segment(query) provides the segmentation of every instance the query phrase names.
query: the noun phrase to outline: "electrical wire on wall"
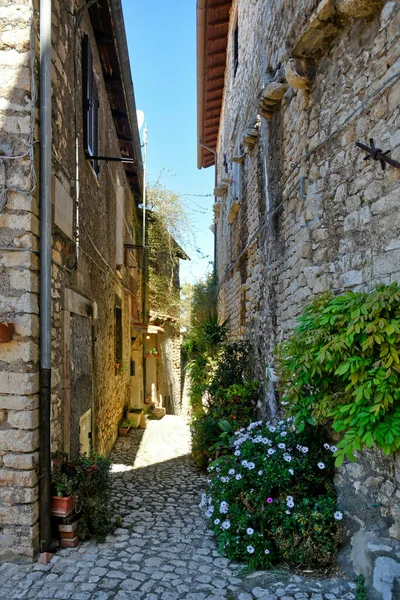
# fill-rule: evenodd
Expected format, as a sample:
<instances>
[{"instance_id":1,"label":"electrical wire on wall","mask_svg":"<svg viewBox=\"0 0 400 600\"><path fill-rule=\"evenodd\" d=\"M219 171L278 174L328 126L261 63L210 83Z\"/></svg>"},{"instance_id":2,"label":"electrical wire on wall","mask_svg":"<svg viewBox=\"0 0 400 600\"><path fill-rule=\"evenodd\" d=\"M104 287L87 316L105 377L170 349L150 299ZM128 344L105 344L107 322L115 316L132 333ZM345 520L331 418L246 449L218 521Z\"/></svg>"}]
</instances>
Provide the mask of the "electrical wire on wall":
<instances>
[{"instance_id":1,"label":"electrical wire on wall","mask_svg":"<svg viewBox=\"0 0 400 600\"><path fill-rule=\"evenodd\" d=\"M379 87L366 98L357 108L352 111L336 129L323 140L313 148L301 156L292 166L288 174L283 180L282 187L286 184L292 175L300 165L312 155L325 145L341 131L357 113L358 113L376 96L386 87L400 77L400 72L396 72L391 76ZM261 232L272 223L272 219L286 201L291 194L295 185L282 200L273 210L268 212L265 218L236 258L232 261L225 271L223 278L218 287L218 293L221 289L233 268L243 255L253 244L258 238Z\"/></svg>"},{"instance_id":2,"label":"electrical wire on wall","mask_svg":"<svg viewBox=\"0 0 400 600\"><path fill-rule=\"evenodd\" d=\"M20 194L20 195L29 196L36 190L37 178L34 163L34 145L39 142L34 140L35 115L37 96L37 88L35 76L35 50L34 9L33 0L29 3L31 14L30 41L30 74L31 86L29 140L28 142L29 146L28 150L24 153L12 155L0 154L0 176L1 180L0 191L0 214L2 213L7 204L9 191ZM15 186L7 186L7 164L11 165L13 160L21 160L29 156L30 163L30 180L31 186L28 190Z\"/></svg>"}]
</instances>

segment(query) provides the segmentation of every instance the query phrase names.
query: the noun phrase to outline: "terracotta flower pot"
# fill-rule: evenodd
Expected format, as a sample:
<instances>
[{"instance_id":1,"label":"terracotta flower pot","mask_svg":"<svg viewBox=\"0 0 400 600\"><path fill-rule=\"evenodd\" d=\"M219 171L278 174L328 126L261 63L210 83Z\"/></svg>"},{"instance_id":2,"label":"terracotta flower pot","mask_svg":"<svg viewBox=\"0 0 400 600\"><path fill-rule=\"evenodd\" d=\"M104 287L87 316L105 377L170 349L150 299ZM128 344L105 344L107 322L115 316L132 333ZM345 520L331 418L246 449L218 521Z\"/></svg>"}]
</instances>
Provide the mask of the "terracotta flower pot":
<instances>
[{"instance_id":1,"label":"terracotta flower pot","mask_svg":"<svg viewBox=\"0 0 400 600\"><path fill-rule=\"evenodd\" d=\"M75 504L74 497L72 496L63 497L57 496L52 496L52 506L51 515L59 517L66 517L71 513L74 508Z\"/></svg>"},{"instance_id":2,"label":"terracotta flower pot","mask_svg":"<svg viewBox=\"0 0 400 600\"><path fill-rule=\"evenodd\" d=\"M13 332L14 330L14 324L12 323L0 323L0 343L6 343L11 341Z\"/></svg>"},{"instance_id":3,"label":"terracotta flower pot","mask_svg":"<svg viewBox=\"0 0 400 600\"><path fill-rule=\"evenodd\" d=\"M118 430L118 435L122 437L126 437L128 432L129 432L130 427L119 427Z\"/></svg>"}]
</instances>

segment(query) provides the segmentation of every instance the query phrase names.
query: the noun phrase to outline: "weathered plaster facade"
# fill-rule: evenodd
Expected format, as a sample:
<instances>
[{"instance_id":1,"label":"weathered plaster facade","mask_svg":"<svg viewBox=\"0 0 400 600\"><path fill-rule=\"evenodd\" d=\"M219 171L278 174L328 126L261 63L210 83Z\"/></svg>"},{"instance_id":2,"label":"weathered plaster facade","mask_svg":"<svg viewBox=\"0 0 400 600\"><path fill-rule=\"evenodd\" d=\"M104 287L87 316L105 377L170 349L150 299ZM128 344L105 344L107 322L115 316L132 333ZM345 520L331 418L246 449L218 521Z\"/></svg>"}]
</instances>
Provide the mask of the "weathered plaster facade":
<instances>
[{"instance_id":1,"label":"weathered plaster facade","mask_svg":"<svg viewBox=\"0 0 400 600\"><path fill-rule=\"evenodd\" d=\"M378 147L391 151L392 158L400 159L400 34L400 5L394 1L328 0L277 1L233 0L230 16L223 98L216 149L217 187L215 191L216 263L219 286L219 311L222 321L229 317L230 339L247 338L253 346L255 375L265 379L265 368L272 363L274 347L292 328L305 303L326 290L369 289L377 283L400 279L400 170L389 166L384 172L376 161L363 161L365 154L354 142L374 139ZM385 458L369 453L356 465L346 465L338 477L339 493L346 505L347 523L351 537L357 531L388 540L369 550L360 533L353 537L353 565L375 579L374 587L382 592L385 585L378 581L385 567L398 562L400 506L399 458ZM356 560L362 545L369 560ZM238 37L238 52L235 48L235 29ZM399 562L390 572L399 573Z\"/></svg>"},{"instance_id":2,"label":"weathered plaster facade","mask_svg":"<svg viewBox=\"0 0 400 600\"><path fill-rule=\"evenodd\" d=\"M107 65L99 54L99 32L93 28L93 13L84 10L78 24L77 15L82 2L70 2L70 11L54 0L52 19L52 154L53 176L52 281L52 320L51 437L52 449L62 449L77 455L83 442L83 449L109 454L117 435L117 427L125 405L139 405L143 398L140 368L132 377L130 366L133 350L140 358L141 336L132 331L131 321L141 321L140 268L126 268L124 244L139 244L140 226L136 211L140 190L129 179L122 163L101 161L97 177L86 157L83 146L82 81L82 39L87 34L93 55L93 69L99 97L99 155L120 157L122 135L115 120L110 92L106 87ZM0 212L0 312L15 311L15 329L11 343L0 344L0 560L17 556L33 557L38 549L39 358L39 191L37 181L39 155L37 110L38 104L38 14L29 0L14 2L1 0L0 7L0 190L4 204ZM107 18L110 5L102 1L101 8ZM115 79L122 78L113 65ZM130 341L137 338L136 347Z\"/></svg>"}]
</instances>

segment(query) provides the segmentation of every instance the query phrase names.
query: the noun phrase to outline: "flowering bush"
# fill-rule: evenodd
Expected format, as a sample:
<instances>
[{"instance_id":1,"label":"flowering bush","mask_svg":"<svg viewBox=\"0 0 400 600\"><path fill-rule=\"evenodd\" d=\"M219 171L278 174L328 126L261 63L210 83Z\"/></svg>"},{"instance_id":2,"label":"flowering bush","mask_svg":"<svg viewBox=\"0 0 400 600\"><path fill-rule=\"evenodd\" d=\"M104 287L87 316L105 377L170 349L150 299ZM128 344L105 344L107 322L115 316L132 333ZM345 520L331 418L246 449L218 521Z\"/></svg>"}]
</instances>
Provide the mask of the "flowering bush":
<instances>
[{"instance_id":1,"label":"flowering bush","mask_svg":"<svg viewBox=\"0 0 400 600\"><path fill-rule=\"evenodd\" d=\"M248 562L251 568L267 567L282 559L292 565L309 565L326 564L330 562L341 537L340 522L343 514L336 509L336 497L333 485L334 462L333 453L338 449L323 441L323 431L314 428L312 437L309 427L298 433L291 418L276 424L257 422L235 432L230 441L231 455L220 457L209 466L208 488L200 503L217 538L219 550L231 559Z\"/></svg>"}]
</instances>

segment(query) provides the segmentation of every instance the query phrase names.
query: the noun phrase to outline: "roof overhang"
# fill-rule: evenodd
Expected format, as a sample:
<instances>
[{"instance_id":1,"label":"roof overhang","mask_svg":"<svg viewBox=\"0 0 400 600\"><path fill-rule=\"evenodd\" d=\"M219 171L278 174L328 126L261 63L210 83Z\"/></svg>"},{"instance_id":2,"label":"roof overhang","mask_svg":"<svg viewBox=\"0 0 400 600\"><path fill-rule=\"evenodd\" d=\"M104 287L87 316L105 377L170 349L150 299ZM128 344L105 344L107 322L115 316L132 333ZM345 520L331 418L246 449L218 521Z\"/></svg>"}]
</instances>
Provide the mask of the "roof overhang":
<instances>
[{"instance_id":1,"label":"roof overhang","mask_svg":"<svg viewBox=\"0 0 400 600\"><path fill-rule=\"evenodd\" d=\"M232 0L197 0L197 100L198 168L205 168L211 166L215 163L215 154L203 146L216 150L223 96L226 64L226 55L228 40L230 9L231 11Z\"/></svg>"},{"instance_id":2,"label":"roof overhang","mask_svg":"<svg viewBox=\"0 0 400 600\"><path fill-rule=\"evenodd\" d=\"M89 9L89 13L99 54L108 97L119 142L121 157L133 159L133 163L124 163L127 179L132 189L140 190L143 182L143 167L139 132L136 113L136 108L123 15L122 11L121 0L97 0Z\"/></svg>"}]
</instances>

